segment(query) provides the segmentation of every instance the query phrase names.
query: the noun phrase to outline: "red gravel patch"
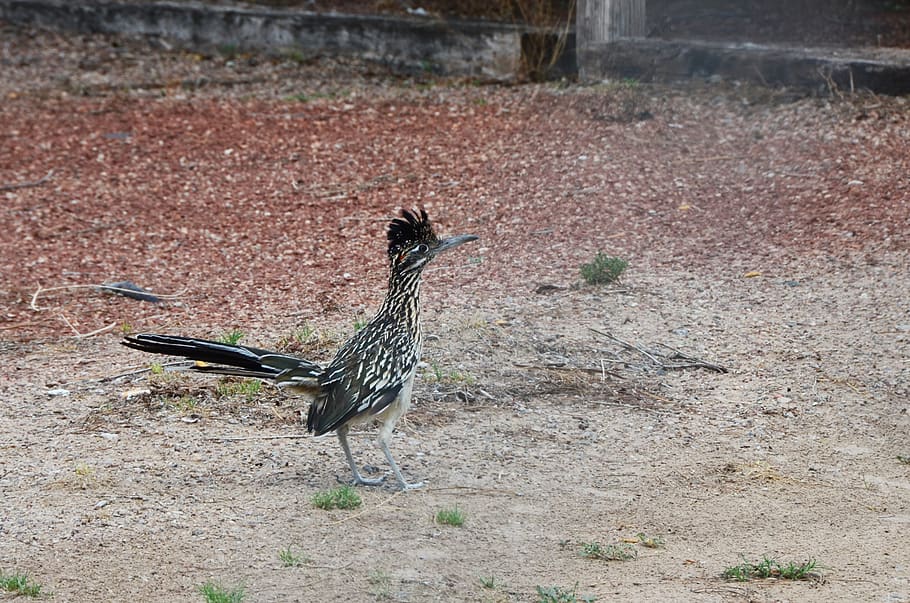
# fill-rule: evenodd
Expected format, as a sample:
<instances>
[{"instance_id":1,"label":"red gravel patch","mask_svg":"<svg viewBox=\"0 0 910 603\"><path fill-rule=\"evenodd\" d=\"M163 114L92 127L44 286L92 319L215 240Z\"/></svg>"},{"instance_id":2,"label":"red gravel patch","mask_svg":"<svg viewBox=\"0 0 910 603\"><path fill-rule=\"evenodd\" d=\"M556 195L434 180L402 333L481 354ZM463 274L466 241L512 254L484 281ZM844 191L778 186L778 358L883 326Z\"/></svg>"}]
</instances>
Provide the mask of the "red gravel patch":
<instances>
[{"instance_id":1,"label":"red gravel patch","mask_svg":"<svg viewBox=\"0 0 910 603\"><path fill-rule=\"evenodd\" d=\"M384 289L383 223L401 207L425 206L443 231L479 233L482 243L467 251L474 269L457 278L473 295L523 295L541 282L572 284L579 264L600 250L628 258L635 264L663 264L690 271L706 264L738 271L771 270L777 258L859 249L906 248L910 213L910 107L904 99L868 97L787 102L781 95L753 89L631 86L585 87L467 87L439 81L415 90L414 82L367 78L364 66L352 68L351 89L306 102L275 95L275 73L288 75L287 65L164 53L147 59L159 82L201 60L213 73L260 73L258 83L196 90L129 88L114 92L141 59L135 50L122 73L107 64L103 84L78 97L55 88L51 74L37 87L34 66L15 72L0 110L0 185L5 186L0 252L4 280L0 292L0 336L16 340L75 330L84 333L117 322L139 327L164 320L198 326L249 324L266 314L273 325L336 310L346 315L376 305ZM36 288L129 280L163 294L182 292L181 313L91 291L51 292L36 303L51 312L36 312L28 306ZM445 291L447 271L439 269L432 289ZM41 185L19 188L12 185L37 181L53 170Z\"/></svg>"}]
</instances>

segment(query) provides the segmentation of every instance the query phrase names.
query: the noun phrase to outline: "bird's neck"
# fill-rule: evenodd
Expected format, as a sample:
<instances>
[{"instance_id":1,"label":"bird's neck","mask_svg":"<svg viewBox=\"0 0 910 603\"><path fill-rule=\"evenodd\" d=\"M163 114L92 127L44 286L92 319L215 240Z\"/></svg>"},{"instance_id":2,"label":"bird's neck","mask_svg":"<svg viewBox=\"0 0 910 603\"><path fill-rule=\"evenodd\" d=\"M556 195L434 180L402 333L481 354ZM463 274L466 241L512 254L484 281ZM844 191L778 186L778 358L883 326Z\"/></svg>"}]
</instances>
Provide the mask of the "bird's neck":
<instances>
[{"instance_id":1,"label":"bird's neck","mask_svg":"<svg viewBox=\"0 0 910 603\"><path fill-rule=\"evenodd\" d=\"M419 336L420 330L419 322L421 270L409 272L400 272L392 271L389 278L388 289L385 299L376 316L381 316L389 323L404 326L415 336Z\"/></svg>"}]
</instances>

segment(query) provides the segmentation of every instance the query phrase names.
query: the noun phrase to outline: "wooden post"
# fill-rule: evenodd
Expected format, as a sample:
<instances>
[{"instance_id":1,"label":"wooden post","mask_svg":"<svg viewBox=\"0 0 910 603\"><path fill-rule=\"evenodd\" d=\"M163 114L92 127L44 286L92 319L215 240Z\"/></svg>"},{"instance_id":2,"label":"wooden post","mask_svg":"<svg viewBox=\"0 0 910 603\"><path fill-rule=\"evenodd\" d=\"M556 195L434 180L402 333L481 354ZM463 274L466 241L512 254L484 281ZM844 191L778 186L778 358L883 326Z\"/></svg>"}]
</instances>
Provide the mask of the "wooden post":
<instances>
[{"instance_id":1,"label":"wooden post","mask_svg":"<svg viewBox=\"0 0 910 603\"><path fill-rule=\"evenodd\" d=\"M645 37L645 0L577 0L576 19L576 32L579 49L586 48L594 44L610 42L625 38Z\"/></svg>"}]
</instances>

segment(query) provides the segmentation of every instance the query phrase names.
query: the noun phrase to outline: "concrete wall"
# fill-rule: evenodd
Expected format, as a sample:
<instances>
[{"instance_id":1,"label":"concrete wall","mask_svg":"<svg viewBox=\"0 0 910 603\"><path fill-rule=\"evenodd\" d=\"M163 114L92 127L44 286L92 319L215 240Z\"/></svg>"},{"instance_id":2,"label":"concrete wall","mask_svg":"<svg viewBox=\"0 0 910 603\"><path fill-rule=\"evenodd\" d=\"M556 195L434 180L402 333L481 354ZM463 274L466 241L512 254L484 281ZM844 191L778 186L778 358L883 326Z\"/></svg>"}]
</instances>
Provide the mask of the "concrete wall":
<instances>
[{"instance_id":1,"label":"concrete wall","mask_svg":"<svg viewBox=\"0 0 910 603\"><path fill-rule=\"evenodd\" d=\"M641 39L630 39L587 47L578 56L582 80L594 81L607 78L631 78L643 81L670 81L713 76L774 87L785 86L793 89L823 93L868 89L878 93L899 95L910 94L910 53L897 49L824 49L773 47L760 45Z\"/></svg>"},{"instance_id":2,"label":"concrete wall","mask_svg":"<svg viewBox=\"0 0 910 603\"><path fill-rule=\"evenodd\" d=\"M160 36L188 47L199 48L225 46L273 51L295 49L308 54L346 54L383 62L404 70L430 70L437 73L502 79L514 77L520 70L522 28L505 24L413 18L391 18L367 15L328 15L296 11L204 5L192 3L166 3L124 4L94 0L76 2L64 0L0 0L0 18L12 22L59 30Z\"/></svg>"}]
</instances>

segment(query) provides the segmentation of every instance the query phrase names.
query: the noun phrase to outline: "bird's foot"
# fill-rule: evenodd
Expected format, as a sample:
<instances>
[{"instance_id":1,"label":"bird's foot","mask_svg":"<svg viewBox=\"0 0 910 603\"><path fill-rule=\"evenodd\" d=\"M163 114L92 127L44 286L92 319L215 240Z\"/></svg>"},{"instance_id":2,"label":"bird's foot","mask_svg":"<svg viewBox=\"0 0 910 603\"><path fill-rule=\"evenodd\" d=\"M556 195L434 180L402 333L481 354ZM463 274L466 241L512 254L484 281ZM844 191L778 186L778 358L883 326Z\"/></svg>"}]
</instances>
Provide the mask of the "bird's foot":
<instances>
[{"instance_id":1,"label":"bird's foot","mask_svg":"<svg viewBox=\"0 0 910 603\"><path fill-rule=\"evenodd\" d=\"M399 489L404 491L409 490L414 490L422 488L424 486L424 482L419 482L411 483L400 481L399 484Z\"/></svg>"},{"instance_id":2,"label":"bird's foot","mask_svg":"<svg viewBox=\"0 0 910 603\"><path fill-rule=\"evenodd\" d=\"M378 478L368 479L358 473L354 475L352 480L343 480L340 476L336 478L339 483L358 486L377 486L382 485L385 481L387 476L384 475Z\"/></svg>"}]
</instances>

